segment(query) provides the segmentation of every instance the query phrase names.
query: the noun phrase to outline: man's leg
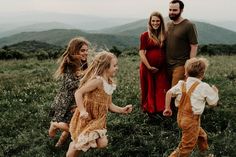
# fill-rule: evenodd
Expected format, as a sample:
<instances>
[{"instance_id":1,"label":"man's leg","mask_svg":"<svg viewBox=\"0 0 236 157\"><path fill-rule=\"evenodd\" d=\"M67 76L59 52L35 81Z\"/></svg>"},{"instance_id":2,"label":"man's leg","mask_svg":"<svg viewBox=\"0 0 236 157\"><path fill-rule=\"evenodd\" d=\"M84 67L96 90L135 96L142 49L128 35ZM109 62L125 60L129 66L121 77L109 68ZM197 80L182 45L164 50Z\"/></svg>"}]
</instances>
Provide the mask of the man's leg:
<instances>
[{"instance_id":1,"label":"man's leg","mask_svg":"<svg viewBox=\"0 0 236 157\"><path fill-rule=\"evenodd\" d=\"M172 87L177 84L179 80L184 80L185 78L185 70L184 66L177 66L179 67L175 67L173 70L172 75L172 80L171 85Z\"/></svg>"}]
</instances>

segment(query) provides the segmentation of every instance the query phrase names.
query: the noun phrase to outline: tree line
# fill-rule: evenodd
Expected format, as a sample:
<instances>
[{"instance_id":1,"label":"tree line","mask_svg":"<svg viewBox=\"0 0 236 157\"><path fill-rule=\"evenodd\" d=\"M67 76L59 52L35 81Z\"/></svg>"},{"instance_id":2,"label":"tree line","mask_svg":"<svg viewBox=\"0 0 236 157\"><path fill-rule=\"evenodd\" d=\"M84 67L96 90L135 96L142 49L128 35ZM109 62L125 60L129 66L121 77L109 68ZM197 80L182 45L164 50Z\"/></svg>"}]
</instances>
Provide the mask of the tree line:
<instances>
[{"instance_id":1,"label":"tree line","mask_svg":"<svg viewBox=\"0 0 236 157\"><path fill-rule=\"evenodd\" d=\"M0 48L0 59L4 60L13 59L26 59L35 58L39 60L50 59L55 59L59 57L65 50L66 47L63 47L46 43L37 41L24 41L19 43L7 46L7 45ZM231 45L221 44L210 44L206 45L200 45L198 50L198 54L203 55L210 55L208 56L217 55L236 55L236 44ZM112 46L112 48L108 50L112 52L117 56L122 55L130 55L128 56L137 55L138 53L138 49L137 47L121 48L117 46Z\"/></svg>"},{"instance_id":2,"label":"tree line","mask_svg":"<svg viewBox=\"0 0 236 157\"><path fill-rule=\"evenodd\" d=\"M13 59L25 59L36 58L39 60L49 59L53 59L58 58L60 54L64 51L64 48L63 48L59 46L46 43L38 41L34 41L25 41L15 44L7 46L7 45L0 48L0 59L6 59L4 60Z\"/></svg>"}]
</instances>

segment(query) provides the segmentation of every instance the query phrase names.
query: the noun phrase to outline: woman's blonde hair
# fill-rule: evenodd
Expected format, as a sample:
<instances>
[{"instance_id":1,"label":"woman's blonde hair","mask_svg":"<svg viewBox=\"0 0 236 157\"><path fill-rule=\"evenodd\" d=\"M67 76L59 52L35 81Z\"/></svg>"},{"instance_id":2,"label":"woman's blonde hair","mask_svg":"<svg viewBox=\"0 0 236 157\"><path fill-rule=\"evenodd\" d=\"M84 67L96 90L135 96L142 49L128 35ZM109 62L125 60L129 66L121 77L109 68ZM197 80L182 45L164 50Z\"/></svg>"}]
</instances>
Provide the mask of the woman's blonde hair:
<instances>
[{"instance_id":1,"label":"woman's blonde hair","mask_svg":"<svg viewBox=\"0 0 236 157\"><path fill-rule=\"evenodd\" d=\"M95 77L96 76L101 76L104 72L106 70L110 68L111 64L111 60L116 57L113 53L105 51L101 51L103 52L99 52L94 58L92 62L88 67L83 77L80 82L80 88L83 85L89 80ZM109 83L111 83L113 82L111 78L108 79Z\"/></svg>"},{"instance_id":2,"label":"woman's blonde hair","mask_svg":"<svg viewBox=\"0 0 236 157\"><path fill-rule=\"evenodd\" d=\"M162 16L159 12L156 11L152 13L151 14L149 18L148 25L148 34L150 39L154 41L154 42L162 47L164 45L165 35L165 27L164 20ZM160 20L160 25L158 29L157 30L153 29L152 24L151 26L151 21L153 16L155 16L159 18Z\"/></svg>"},{"instance_id":3,"label":"woman's blonde hair","mask_svg":"<svg viewBox=\"0 0 236 157\"><path fill-rule=\"evenodd\" d=\"M67 48L60 58L59 58L57 62L60 64L58 68L54 74L54 77L57 78L58 78L65 73L67 67L71 69L73 73L77 72L78 71L82 71L86 69L87 67L87 61L82 61L78 55L82 46L85 45L89 46L87 45L91 44L85 38L81 37L78 37L71 39L67 47Z\"/></svg>"},{"instance_id":4,"label":"woman's blonde hair","mask_svg":"<svg viewBox=\"0 0 236 157\"><path fill-rule=\"evenodd\" d=\"M201 78L203 77L208 67L209 63L207 59L205 58L192 58L188 60L187 60L185 64L185 68L186 72L188 75L188 76L192 77Z\"/></svg>"}]
</instances>

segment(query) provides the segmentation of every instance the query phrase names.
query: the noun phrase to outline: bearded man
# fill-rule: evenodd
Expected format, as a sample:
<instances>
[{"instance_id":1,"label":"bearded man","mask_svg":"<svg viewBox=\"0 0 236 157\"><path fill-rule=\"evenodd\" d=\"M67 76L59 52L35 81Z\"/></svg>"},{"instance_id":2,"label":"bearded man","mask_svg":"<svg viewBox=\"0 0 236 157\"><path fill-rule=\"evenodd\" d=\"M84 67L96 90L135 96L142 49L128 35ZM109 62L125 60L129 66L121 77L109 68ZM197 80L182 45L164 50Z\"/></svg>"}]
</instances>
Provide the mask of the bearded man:
<instances>
[{"instance_id":1,"label":"bearded man","mask_svg":"<svg viewBox=\"0 0 236 157\"><path fill-rule=\"evenodd\" d=\"M182 1L178 0L172 0L169 4L169 17L171 21L167 23L167 30L166 51L166 56L168 68L168 73L171 85L173 86L176 85L179 80L184 80L185 78L185 72L184 65L186 61L190 58L195 57L197 53L198 42L197 37L197 32L194 24L187 19L184 19L181 15L183 11L184 7L184 3Z\"/></svg>"}]
</instances>

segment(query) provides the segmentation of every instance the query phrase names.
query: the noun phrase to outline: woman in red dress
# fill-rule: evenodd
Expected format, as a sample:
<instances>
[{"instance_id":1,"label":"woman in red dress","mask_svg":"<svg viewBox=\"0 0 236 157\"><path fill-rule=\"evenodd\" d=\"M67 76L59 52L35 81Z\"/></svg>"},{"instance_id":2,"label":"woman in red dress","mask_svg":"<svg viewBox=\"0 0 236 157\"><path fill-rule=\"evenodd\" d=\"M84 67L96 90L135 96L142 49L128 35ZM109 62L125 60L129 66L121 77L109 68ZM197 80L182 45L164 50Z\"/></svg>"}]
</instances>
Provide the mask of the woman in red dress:
<instances>
[{"instance_id":1,"label":"woman in red dress","mask_svg":"<svg viewBox=\"0 0 236 157\"><path fill-rule=\"evenodd\" d=\"M162 15L158 12L153 12L150 16L148 24L148 31L141 34L140 41L140 47L139 54L141 59L140 70L141 95L142 98L141 105L143 112L147 112L150 117L158 113L162 114L165 108L165 96L166 92L169 88L169 82L168 84L166 65L164 48L165 34L165 28L164 21Z\"/></svg>"}]
</instances>

